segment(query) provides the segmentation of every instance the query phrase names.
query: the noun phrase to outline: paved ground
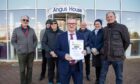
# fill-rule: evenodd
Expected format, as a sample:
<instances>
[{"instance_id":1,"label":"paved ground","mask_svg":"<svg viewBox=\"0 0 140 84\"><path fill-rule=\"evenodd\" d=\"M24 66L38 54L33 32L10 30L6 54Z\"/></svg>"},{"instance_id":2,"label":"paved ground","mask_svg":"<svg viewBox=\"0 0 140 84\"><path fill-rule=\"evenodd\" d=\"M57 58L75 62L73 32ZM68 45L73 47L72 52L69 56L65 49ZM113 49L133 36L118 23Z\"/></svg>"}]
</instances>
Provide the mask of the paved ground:
<instances>
[{"instance_id":1,"label":"paved ground","mask_svg":"<svg viewBox=\"0 0 140 84\"><path fill-rule=\"evenodd\" d=\"M0 84L20 84L19 81L19 72L18 63L0 63ZM129 59L131 60L126 60L124 66L124 84L140 84L140 59ZM47 76L46 79L42 81L38 81L38 80L40 73L41 66L41 62L36 62L34 63L33 76L33 84L47 84ZM115 79L114 72L112 68L112 66L111 66L108 73L107 77L106 84L115 84ZM90 82L85 79L85 72L84 75L84 84L94 84L95 78L94 68L92 66L91 71L91 76L92 80ZM74 84L72 82L72 80L70 84Z\"/></svg>"}]
</instances>

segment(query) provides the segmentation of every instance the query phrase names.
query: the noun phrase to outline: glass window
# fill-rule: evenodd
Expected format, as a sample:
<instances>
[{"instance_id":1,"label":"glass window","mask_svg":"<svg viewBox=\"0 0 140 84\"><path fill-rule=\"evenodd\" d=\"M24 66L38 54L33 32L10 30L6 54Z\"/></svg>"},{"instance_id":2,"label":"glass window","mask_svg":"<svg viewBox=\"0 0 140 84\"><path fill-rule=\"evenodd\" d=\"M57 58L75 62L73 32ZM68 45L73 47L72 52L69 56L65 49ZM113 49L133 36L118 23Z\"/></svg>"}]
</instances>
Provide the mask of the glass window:
<instances>
[{"instance_id":1,"label":"glass window","mask_svg":"<svg viewBox=\"0 0 140 84\"><path fill-rule=\"evenodd\" d=\"M105 10L120 10L120 0L96 0L96 9Z\"/></svg>"},{"instance_id":2,"label":"glass window","mask_svg":"<svg viewBox=\"0 0 140 84\"><path fill-rule=\"evenodd\" d=\"M131 40L131 56L140 56L140 40Z\"/></svg>"},{"instance_id":3,"label":"glass window","mask_svg":"<svg viewBox=\"0 0 140 84\"><path fill-rule=\"evenodd\" d=\"M37 2L37 8L40 9L46 9L49 3L50 4L49 2L48 4L48 0L36 0Z\"/></svg>"},{"instance_id":4,"label":"glass window","mask_svg":"<svg viewBox=\"0 0 140 84\"><path fill-rule=\"evenodd\" d=\"M38 39L38 43L39 41L37 49L38 53L38 57L40 60L41 56L42 58L41 47L40 34L41 30L45 28L46 18L46 9L39 9L37 12L37 26L36 31Z\"/></svg>"},{"instance_id":5,"label":"glass window","mask_svg":"<svg viewBox=\"0 0 140 84\"><path fill-rule=\"evenodd\" d=\"M138 12L122 12L122 23L126 25L128 28L130 34L131 42L131 51L130 49L131 53L131 56L140 56L140 27L139 29L140 25L139 23L140 21L140 13Z\"/></svg>"},{"instance_id":6,"label":"glass window","mask_svg":"<svg viewBox=\"0 0 140 84\"><path fill-rule=\"evenodd\" d=\"M8 9L34 9L35 7L35 0L27 0L29 1L25 0L8 0Z\"/></svg>"},{"instance_id":7,"label":"glass window","mask_svg":"<svg viewBox=\"0 0 140 84\"><path fill-rule=\"evenodd\" d=\"M94 9L94 0L81 0L83 1L75 0L67 0L67 3L71 5L76 5L83 8L88 9Z\"/></svg>"},{"instance_id":8,"label":"glass window","mask_svg":"<svg viewBox=\"0 0 140 84\"><path fill-rule=\"evenodd\" d=\"M58 5L62 5L66 4L66 0L58 0L60 1L56 0L47 0L47 4L46 4L48 8L52 8Z\"/></svg>"},{"instance_id":9,"label":"glass window","mask_svg":"<svg viewBox=\"0 0 140 84\"><path fill-rule=\"evenodd\" d=\"M140 0L122 0L122 10L125 11L131 11L140 12Z\"/></svg>"},{"instance_id":10,"label":"glass window","mask_svg":"<svg viewBox=\"0 0 140 84\"><path fill-rule=\"evenodd\" d=\"M96 11L96 19L101 19L103 22L103 27L106 26L107 22L106 21L106 13L109 11ZM116 17L118 18L116 18L117 22L120 22L120 12L116 12L118 11L114 12L116 13Z\"/></svg>"},{"instance_id":11,"label":"glass window","mask_svg":"<svg viewBox=\"0 0 140 84\"><path fill-rule=\"evenodd\" d=\"M46 18L46 9L41 9L37 10L37 25L36 32L38 33L37 36L38 37L40 37L40 31L45 28ZM40 39L41 38L37 39L40 40Z\"/></svg>"},{"instance_id":12,"label":"glass window","mask_svg":"<svg viewBox=\"0 0 140 84\"><path fill-rule=\"evenodd\" d=\"M140 39L139 35L140 37L140 27L139 29L140 25L139 23L140 21L140 13L135 13L137 12L133 13L135 12L122 12L122 23L126 25L128 27L130 34L131 39Z\"/></svg>"},{"instance_id":13,"label":"glass window","mask_svg":"<svg viewBox=\"0 0 140 84\"><path fill-rule=\"evenodd\" d=\"M1 0L0 3L0 10L6 10L6 0Z\"/></svg>"},{"instance_id":14,"label":"glass window","mask_svg":"<svg viewBox=\"0 0 140 84\"><path fill-rule=\"evenodd\" d=\"M8 11L8 25L9 31L8 31L10 35L9 38L10 36L11 37L14 29L15 28L20 26L20 22L21 16L26 15L30 17L29 24L30 27L35 28L36 28L35 25L35 10L29 9L31 10L27 10L26 9L22 10L12 10ZM10 45L9 48L11 52L10 55L10 59L17 59L16 55L16 51L14 50L12 45ZM10 43L11 38L9 40Z\"/></svg>"},{"instance_id":15,"label":"glass window","mask_svg":"<svg viewBox=\"0 0 140 84\"><path fill-rule=\"evenodd\" d=\"M2 11L1 9L0 14L0 19L1 17L0 24L0 59L6 59L7 57L7 32L6 29L7 31L6 26L7 28L6 23L6 11Z\"/></svg>"},{"instance_id":16,"label":"glass window","mask_svg":"<svg viewBox=\"0 0 140 84\"><path fill-rule=\"evenodd\" d=\"M86 18L85 18L87 22L88 29L93 30L94 26L95 14L93 13L95 13L93 9L87 9L86 12Z\"/></svg>"}]
</instances>

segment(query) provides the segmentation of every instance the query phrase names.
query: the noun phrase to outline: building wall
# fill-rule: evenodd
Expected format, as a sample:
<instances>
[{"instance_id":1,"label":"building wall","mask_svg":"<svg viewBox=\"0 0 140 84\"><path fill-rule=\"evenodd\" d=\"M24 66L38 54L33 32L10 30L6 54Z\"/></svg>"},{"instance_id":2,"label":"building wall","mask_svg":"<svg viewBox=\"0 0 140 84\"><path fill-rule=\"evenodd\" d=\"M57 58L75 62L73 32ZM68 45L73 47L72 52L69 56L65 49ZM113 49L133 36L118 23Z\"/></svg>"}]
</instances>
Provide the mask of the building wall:
<instances>
[{"instance_id":1,"label":"building wall","mask_svg":"<svg viewBox=\"0 0 140 84\"><path fill-rule=\"evenodd\" d=\"M129 57L140 57L140 22L140 4L139 6L140 0L95 0L83 0L82 2L79 0L34 0L0 0L0 60L16 60L17 58L15 50L14 51L13 47L10 42L13 29L16 27L20 26L20 17L23 15L28 15L30 18L30 26L34 28L38 38L39 38L40 32L40 30L44 28L46 26L44 25L47 17L46 15L47 15L46 9L48 9L61 4L65 4L70 5L68 4L76 5L86 10L85 18L85 21L87 21L88 27L88 28L92 30L94 28L93 24L94 20L98 18L103 20L103 26L107 25L106 24L105 15L107 11L112 10L116 12L117 17L117 21L124 24L128 27L130 34L131 39L131 43L132 43L126 54ZM40 47L40 42L39 40L38 47L36 50L36 55L35 59L37 60L41 58Z\"/></svg>"}]
</instances>

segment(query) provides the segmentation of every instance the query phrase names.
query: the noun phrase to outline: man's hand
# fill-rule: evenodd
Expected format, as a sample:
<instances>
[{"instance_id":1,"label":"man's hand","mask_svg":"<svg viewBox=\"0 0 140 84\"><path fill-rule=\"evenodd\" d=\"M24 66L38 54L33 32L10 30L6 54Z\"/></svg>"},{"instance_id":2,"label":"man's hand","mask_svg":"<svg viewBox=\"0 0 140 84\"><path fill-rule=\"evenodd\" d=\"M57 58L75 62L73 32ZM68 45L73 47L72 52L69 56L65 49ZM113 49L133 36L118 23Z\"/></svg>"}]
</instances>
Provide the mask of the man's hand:
<instances>
[{"instance_id":1,"label":"man's hand","mask_svg":"<svg viewBox=\"0 0 140 84\"><path fill-rule=\"evenodd\" d=\"M84 50L83 49L82 54L84 54L85 57L87 54L87 52L88 51Z\"/></svg>"},{"instance_id":2,"label":"man's hand","mask_svg":"<svg viewBox=\"0 0 140 84\"><path fill-rule=\"evenodd\" d=\"M66 60L69 61L73 60L71 56L68 54L66 54L65 57Z\"/></svg>"},{"instance_id":3,"label":"man's hand","mask_svg":"<svg viewBox=\"0 0 140 84\"><path fill-rule=\"evenodd\" d=\"M56 58L57 56L54 51L51 51L50 54L51 56Z\"/></svg>"},{"instance_id":4,"label":"man's hand","mask_svg":"<svg viewBox=\"0 0 140 84\"><path fill-rule=\"evenodd\" d=\"M92 48L91 50L92 52L95 56L99 54L98 50L96 48Z\"/></svg>"}]
</instances>

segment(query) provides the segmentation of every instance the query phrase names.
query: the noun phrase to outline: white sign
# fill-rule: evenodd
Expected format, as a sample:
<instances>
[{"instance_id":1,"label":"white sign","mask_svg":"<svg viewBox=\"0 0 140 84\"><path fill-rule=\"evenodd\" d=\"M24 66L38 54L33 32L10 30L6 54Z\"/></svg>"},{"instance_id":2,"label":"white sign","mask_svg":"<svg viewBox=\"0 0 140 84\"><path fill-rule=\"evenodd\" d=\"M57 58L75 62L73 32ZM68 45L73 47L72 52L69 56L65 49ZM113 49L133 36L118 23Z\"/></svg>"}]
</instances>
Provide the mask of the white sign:
<instances>
[{"instance_id":1,"label":"white sign","mask_svg":"<svg viewBox=\"0 0 140 84\"><path fill-rule=\"evenodd\" d=\"M70 52L70 56L75 60L80 60L84 59L84 54L82 52L84 49L84 41L82 40L70 40L70 50L69 48Z\"/></svg>"},{"instance_id":2,"label":"white sign","mask_svg":"<svg viewBox=\"0 0 140 84\"><path fill-rule=\"evenodd\" d=\"M84 10L75 6L63 5L61 5L50 9L49 12L49 14L64 13L73 13L84 14Z\"/></svg>"}]
</instances>

